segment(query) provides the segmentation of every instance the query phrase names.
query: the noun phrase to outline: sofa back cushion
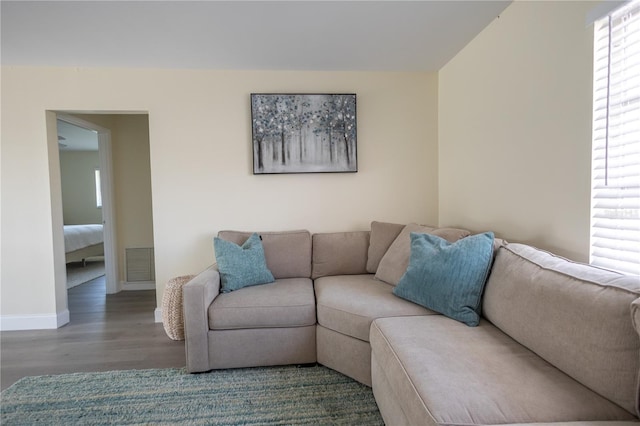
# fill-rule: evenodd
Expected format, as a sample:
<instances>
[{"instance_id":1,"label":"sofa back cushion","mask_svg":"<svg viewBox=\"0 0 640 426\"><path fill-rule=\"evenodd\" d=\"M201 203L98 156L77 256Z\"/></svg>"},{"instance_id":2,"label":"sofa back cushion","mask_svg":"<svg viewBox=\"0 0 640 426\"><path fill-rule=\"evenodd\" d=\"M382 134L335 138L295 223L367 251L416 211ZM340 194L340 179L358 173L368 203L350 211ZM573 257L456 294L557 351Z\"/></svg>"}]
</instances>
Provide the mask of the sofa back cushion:
<instances>
[{"instance_id":1,"label":"sofa back cushion","mask_svg":"<svg viewBox=\"0 0 640 426\"><path fill-rule=\"evenodd\" d=\"M512 338L579 382L632 413L638 416L638 404L640 357L640 339L634 328L631 316L631 303L640 296L640 283L637 276L629 276L583 264L573 262L532 247L520 244L508 244L499 248L485 290L483 302L483 313L486 318Z\"/></svg>"},{"instance_id":2,"label":"sofa back cushion","mask_svg":"<svg viewBox=\"0 0 640 426\"><path fill-rule=\"evenodd\" d=\"M311 234L306 230L299 230L295 231L271 232L257 232L262 240L267 266L276 279L287 278L310 278L311 274L311 252L312 248L311 239ZM252 235L252 232L230 231L226 230L218 233L219 238L241 245Z\"/></svg>"},{"instance_id":3,"label":"sofa back cushion","mask_svg":"<svg viewBox=\"0 0 640 426\"><path fill-rule=\"evenodd\" d=\"M375 274L378 268L379 263L391 245L406 225L391 223L374 221L371 223L370 242L368 250L368 255L366 268L369 273Z\"/></svg>"},{"instance_id":4,"label":"sofa back cushion","mask_svg":"<svg viewBox=\"0 0 640 426\"><path fill-rule=\"evenodd\" d=\"M427 233L438 236L452 243L456 242L460 239L470 235L470 231L454 228L436 228L412 223L405 226L392 243L380 261L376 273L375 278L385 282L394 286L396 286L408 268L411 251L411 246L410 233Z\"/></svg>"},{"instance_id":5,"label":"sofa back cushion","mask_svg":"<svg viewBox=\"0 0 640 426\"><path fill-rule=\"evenodd\" d=\"M312 278L315 279L324 276L366 274L367 254L369 246L370 231L361 231L357 232L319 233L313 235L312 239L313 249Z\"/></svg>"}]
</instances>

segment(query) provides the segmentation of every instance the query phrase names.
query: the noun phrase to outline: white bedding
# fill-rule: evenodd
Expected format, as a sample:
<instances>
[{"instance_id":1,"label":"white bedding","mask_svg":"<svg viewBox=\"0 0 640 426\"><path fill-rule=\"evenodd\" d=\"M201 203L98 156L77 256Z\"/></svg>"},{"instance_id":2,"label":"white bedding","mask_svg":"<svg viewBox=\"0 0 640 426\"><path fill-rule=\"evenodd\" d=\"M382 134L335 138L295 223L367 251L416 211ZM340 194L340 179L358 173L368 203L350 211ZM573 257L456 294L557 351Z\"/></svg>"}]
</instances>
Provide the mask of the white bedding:
<instances>
[{"instance_id":1,"label":"white bedding","mask_svg":"<svg viewBox=\"0 0 640 426\"><path fill-rule=\"evenodd\" d=\"M99 224L90 224L86 225L64 225L65 253L71 252L90 246L103 243L103 225Z\"/></svg>"}]
</instances>

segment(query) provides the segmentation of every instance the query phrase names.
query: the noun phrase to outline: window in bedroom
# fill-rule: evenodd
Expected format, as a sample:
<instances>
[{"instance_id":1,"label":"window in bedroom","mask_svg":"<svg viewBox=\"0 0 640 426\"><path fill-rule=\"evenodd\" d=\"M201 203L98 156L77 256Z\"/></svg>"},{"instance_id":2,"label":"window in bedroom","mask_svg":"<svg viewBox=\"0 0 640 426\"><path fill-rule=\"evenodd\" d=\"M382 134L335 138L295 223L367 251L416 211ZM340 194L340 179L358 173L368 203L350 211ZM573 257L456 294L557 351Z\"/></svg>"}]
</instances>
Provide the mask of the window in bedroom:
<instances>
[{"instance_id":1,"label":"window in bedroom","mask_svg":"<svg viewBox=\"0 0 640 426\"><path fill-rule=\"evenodd\" d=\"M640 274L640 0L632 0L595 23L594 34L594 92L592 173L591 245L590 260L592 264L629 273Z\"/></svg>"},{"instance_id":2,"label":"window in bedroom","mask_svg":"<svg viewBox=\"0 0 640 426\"><path fill-rule=\"evenodd\" d=\"M101 208L102 206L101 185L100 175L100 171L99 169L95 169L95 184L96 200L96 204L97 208Z\"/></svg>"}]
</instances>

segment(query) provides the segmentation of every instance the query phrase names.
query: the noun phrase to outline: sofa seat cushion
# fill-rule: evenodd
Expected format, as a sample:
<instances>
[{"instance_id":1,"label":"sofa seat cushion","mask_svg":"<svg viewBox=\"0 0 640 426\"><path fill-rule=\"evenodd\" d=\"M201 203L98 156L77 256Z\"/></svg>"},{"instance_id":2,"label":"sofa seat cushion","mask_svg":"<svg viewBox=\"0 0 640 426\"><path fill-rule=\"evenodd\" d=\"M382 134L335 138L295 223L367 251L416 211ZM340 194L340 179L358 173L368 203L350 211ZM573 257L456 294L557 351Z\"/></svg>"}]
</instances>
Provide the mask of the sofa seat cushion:
<instances>
[{"instance_id":1,"label":"sofa seat cushion","mask_svg":"<svg viewBox=\"0 0 640 426\"><path fill-rule=\"evenodd\" d=\"M216 330L259 328L300 327L314 325L316 321L315 301L312 281L308 278L289 278L277 280L273 283L250 287L246 287L229 293L219 294L209 307L208 311L209 329Z\"/></svg>"},{"instance_id":2,"label":"sofa seat cushion","mask_svg":"<svg viewBox=\"0 0 640 426\"><path fill-rule=\"evenodd\" d=\"M323 277L315 280L315 287L317 306L318 323L323 326L334 331L368 342L371 323L376 318L395 316L432 315L436 313L421 306L402 299L392 294L393 287L383 282L376 280L373 275L367 274L363 275L347 275Z\"/></svg>"},{"instance_id":3,"label":"sofa seat cushion","mask_svg":"<svg viewBox=\"0 0 640 426\"><path fill-rule=\"evenodd\" d=\"M586 420L634 420L633 416L621 407L605 399L560 371L483 319L478 327L472 328L443 316L423 316L421 317L385 318L374 321L371 328L372 357L381 367L376 374L383 374L411 424L492 424L542 422L560 422ZM377 377L373 377L374 394Z\"/></svg>"}]
</instances>

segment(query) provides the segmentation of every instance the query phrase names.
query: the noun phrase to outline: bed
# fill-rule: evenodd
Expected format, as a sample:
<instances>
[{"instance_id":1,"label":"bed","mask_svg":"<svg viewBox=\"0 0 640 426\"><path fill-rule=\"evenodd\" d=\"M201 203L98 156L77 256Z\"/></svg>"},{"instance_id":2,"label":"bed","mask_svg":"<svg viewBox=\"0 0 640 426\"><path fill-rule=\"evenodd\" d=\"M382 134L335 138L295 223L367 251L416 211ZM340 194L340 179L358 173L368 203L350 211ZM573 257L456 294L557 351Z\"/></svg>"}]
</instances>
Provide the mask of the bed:
<instances>
[{"instance_id":1,"label":"bed","mask_svg":"<svg viewBox=\"0 0 640 426\"><path fill-rule=\"evenodd\" d=\"M89 224L85 225L64 225L65 252L66 263L77 262L85 262L85 258L104 255L104 248L103 225L99 224Z\"/></svg>"}]
</instances>

